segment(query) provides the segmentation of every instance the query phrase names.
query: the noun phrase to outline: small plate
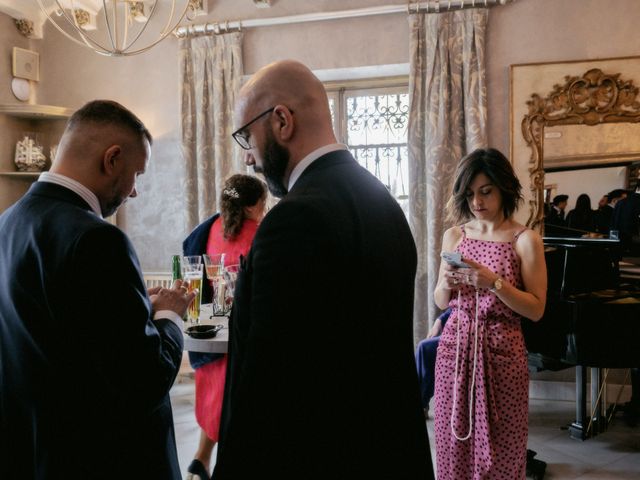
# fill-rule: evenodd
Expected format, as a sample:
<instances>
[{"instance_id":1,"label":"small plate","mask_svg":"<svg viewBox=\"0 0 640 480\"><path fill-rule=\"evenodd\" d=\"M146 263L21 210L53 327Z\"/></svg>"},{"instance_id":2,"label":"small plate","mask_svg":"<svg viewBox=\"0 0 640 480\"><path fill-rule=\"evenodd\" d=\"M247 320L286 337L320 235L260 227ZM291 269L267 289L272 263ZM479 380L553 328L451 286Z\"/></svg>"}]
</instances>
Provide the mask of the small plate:
<instances>
[{"instance_id":1,"label":"small plate","mask_svg":"<svg viewBox=\"0 0 640 480\"><path fill-rule=\"evenodd\" d=\"M197 325L187 328L186 333L193 338L198 339L203 339L212 338L216 336L218 331L223 328L223 324L218 324L214 325Z\"/></svg>"}]
</instances>

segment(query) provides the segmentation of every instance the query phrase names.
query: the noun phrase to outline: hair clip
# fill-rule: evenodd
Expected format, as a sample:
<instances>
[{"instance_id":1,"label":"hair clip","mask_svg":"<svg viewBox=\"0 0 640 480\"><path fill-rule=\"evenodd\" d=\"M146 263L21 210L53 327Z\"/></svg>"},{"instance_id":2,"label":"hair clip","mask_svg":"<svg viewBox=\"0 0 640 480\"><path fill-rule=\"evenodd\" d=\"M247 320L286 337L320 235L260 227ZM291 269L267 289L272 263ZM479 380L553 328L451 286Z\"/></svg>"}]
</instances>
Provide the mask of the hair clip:
<instances>
[{"instance_id":1,"label":"hair clip","mask_svg":"<svg viewBox=\"0 0 640 480\"><path fill-rule=\"evenodd\" d=\"M223 194L228 195L226 196L231 197L237 199L239 198L239 194L237 190L236 189L232 187L233 188L226 188L223 190Z\"/></svg>"}]
</instances>

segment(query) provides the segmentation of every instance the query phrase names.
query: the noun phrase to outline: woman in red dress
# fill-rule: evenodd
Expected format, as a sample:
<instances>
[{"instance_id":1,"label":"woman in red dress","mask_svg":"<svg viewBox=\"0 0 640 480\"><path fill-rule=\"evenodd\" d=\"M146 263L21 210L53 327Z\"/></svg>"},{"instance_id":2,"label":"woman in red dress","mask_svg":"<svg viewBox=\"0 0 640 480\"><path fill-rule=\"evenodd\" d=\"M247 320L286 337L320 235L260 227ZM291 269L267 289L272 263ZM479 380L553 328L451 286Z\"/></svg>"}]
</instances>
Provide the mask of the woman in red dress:
<instances>
[{"instance_id":1,"label":"woman in red dress","mask_svg":"<svg viewBox=\"0 0 640 480\"><path fill-rule=\"evenodd\" d=\"M220 199L220 214L216 214L199 225L183 242L184 255L225 254L224 266L238 264L241 256L247 255L258 226L264 215L267 191L264 185L258 178L249 175L235 174L226 181ZM187 479L199 477L208 480L210 463L212 451L217 441L226 373L227 355L189 352L190 363L195 370L195 409L196 419L201 429L199 446L193 460L189 466ZM211 303L213 293L210 283L203 284L202 303Z\"/></svg>"}]
</instances>

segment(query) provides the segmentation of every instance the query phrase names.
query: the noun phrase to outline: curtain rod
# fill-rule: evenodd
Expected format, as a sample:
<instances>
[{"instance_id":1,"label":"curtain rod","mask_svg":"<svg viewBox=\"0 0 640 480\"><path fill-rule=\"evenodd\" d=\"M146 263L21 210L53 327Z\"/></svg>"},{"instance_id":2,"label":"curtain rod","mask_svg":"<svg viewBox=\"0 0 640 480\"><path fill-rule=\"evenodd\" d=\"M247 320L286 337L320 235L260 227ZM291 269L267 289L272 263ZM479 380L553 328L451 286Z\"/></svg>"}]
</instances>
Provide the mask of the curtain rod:
<instances>
[{"instance_id":1,"label":"curtain rod","mask_svg":"<svg viewBox=\"0 0 640 480\"><path fill-rule=\"evenodd\" d=\"M505 4L516 0L431 0L424 2L409 2L405 5L390 5L338 11L313 13L279 17L215 22L178 27L173 34L178 37L184 37L188 35L225 33L231 31L239 31L245 28L251 28L329 20L345 19L358 17L402 13L436 13L459 9L486 7Z\"/></svg>"}]
</instances>

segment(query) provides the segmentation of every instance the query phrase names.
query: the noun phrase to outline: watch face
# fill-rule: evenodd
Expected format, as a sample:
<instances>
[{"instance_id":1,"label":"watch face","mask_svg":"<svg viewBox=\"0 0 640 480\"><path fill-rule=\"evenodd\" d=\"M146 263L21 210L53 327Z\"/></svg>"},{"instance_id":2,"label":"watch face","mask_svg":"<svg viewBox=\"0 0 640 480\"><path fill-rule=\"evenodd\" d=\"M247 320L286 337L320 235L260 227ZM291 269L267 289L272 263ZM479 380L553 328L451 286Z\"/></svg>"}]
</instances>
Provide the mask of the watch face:
<instances>
[{"instance_id":1,"label":"watch face","mask_svg":"<svg viewBox=\"0 0 640 480\"><path fill-rule=\"evenodd\" d=\"M502 287L502 280L503 279L499 278L495 280L494 285L494 289L496 290L500 290Z\"/></svg>"},{"instance_id":2,"label":"watch face","mask_svg":"<svg viewBox=\"0 0 640 480\"><path fill-rule=\"evenodd\" d=\"M13 78L11 85L12 91L16 98L22 101L28 101L30 94L30 84L28 80L20 78Z\"/></svg>"}]
</instances>

